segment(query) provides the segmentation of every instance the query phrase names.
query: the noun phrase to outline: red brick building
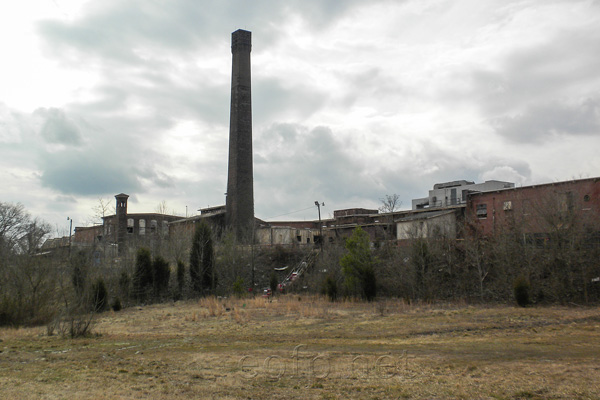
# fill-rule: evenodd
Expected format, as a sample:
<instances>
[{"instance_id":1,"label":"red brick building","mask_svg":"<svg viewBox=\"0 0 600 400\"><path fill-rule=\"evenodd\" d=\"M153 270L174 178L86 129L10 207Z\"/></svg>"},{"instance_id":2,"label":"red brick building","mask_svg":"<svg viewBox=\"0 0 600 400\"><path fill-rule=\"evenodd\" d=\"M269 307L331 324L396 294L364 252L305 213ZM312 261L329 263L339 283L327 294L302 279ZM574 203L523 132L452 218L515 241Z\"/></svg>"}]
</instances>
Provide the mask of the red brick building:
<instances>
[{"instance_id":1,"label":"red brick building","mask_svg":"<svg viewBox=\"0 0 600 400\"><path fill-rule=\"evenodd\" d=\"M478 193L470 193L467 204L467 219L485 235L490 235L511 227L516 227L525 234L542 234L551 230L572 227L576 224L582 229L592 232L600 231L600 178L584 179L528 186Z\"/></svg>"}]
</instances>

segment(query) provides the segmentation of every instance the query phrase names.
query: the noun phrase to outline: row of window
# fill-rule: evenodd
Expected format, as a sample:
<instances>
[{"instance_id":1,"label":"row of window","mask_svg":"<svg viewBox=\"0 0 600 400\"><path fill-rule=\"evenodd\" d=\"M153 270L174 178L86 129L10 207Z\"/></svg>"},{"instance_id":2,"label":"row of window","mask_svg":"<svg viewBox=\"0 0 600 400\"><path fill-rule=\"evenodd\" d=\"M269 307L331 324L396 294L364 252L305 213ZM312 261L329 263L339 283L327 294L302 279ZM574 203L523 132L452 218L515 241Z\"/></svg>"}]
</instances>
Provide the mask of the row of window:
<instances>
[{"instance_id":1,"label":"row of window","mask_svg":"<svg viewBox=\"0 0 600 400\"><path fill-rule=\"evenodd\" d=\"M146 235L146 219L139 219L138 222L139 231L139 235ZM127 220L127 234L133 234L135 226L135 221L132 217ZM151 234L157 233L158 228L158 224L157 220L150 220L149 229ZM168 221L162 221L163 234L168 234Z\"/></svg>"},{"instance_id":2,"label":"row of window","mask_svg":"<svg viewBox=\"0 0 600 400\"><path fill-rule=\"evenodd\" d=\"M550 203L545 206L560 212L568 212L572 210L574 206L573 192L556 193L556 203L554 204ZM487 218L487 204L476 204L476 214L479 219L483 219ZM522 211L523 215L529 215L532 211L532 202L528 199L522 199ZM507 212L513 210L513 201L503 201L503 210ZM583 202L590 202L590 194L583 195Z\"/></svg>"},{"instance_id":3,"label":"row of window","mask_svg":"<svg viewBox=\"0 0 600 400\"><path fill-rule=\"evenodd\" d=\"M483 219L487 218L487 204L478 204L476 207L476 214L479 219ZM513 210L513 206L512 201L503 201L503 210L507 212ZM530 204L529 200L523 200L523 214L528 214L530 209Z\"/></svg>"}]
</instances>

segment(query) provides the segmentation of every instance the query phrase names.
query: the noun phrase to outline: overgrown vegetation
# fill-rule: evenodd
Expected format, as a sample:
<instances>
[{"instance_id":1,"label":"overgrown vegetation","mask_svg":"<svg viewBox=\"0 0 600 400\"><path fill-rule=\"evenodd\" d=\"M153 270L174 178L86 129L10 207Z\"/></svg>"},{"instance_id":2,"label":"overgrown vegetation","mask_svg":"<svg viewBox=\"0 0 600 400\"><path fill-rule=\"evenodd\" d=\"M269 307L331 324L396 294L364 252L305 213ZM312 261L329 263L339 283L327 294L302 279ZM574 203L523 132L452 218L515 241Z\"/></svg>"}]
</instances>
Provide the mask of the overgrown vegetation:
<instances>
[{"instance_id":1,"label":"overgrown vegetation","mask_svg":"<svg viewBox=\"0 0 600 400\"><path fill-rule=\"evenodd\" d=\"M541 226L535 228L545 234L531 234L532 229L517 215L497 228L494 235L482 236L475 221L466 220L458 239L446 235L447 229L430 230L425 238L416 230L409 241L398 243L383 234L374 242L364 230L357 228L349 238L325 243L323 249L300 245L264 247L237 243L231 232L215 232L205 221L198 224L192 238L171 237L138 249L136 254L118 258L111 256L110 243L103 242L89 249L64 248L60 251L41 251L41 246L50 229L46 224L30 216L21 205L0 203L0 325L20 326L46 324L70 335L89 334L94 312L162 301L166 299L178 300L209 295L248 297L269 287L276 293L280 283L286 284L284 291L294 293L321 293L333 301L348 298L359 298L371 301L377 298L400 298L407 302L428 301L502 302L508 304L528 305L557 303L565 305L589 304L600 300L600 246L599 222L589 217L583 219L567 205L548 199L536 209ZM392 221L384 220L389 232ZM183 262L189 256L189 266Z\"/></svg>"},{"instance_id":2,"label":"overgrown vegetation","mask_svg":"<svg viewBox=\"0 0 600 400\"><path fill-rule=\"evenodd\" d=\"M49 225L38 219L31 217L21 204L0 203L0 325L21 325L44 324L53 318L55 313L56 291L59 271L54 259L38 254L40 247L50 231Z\"/></svg>"},{"instance_id":3,"label":"overgrown vegetation","mask_svg":"<svg viewBox=\"0 0 600 400\"><path fill-rule=\"evenodd\" d=\"M206 222L201 221L196 228L192 242L192 247L190 253L190 277L192 288L195 293L200 294L213 290L215 287L214 254L212 232L210 228Z\"/></svg>"},{"instance_id":4,"label":"overgrown vegetation","mask_svg":"<svg viewBox=\"0 0 600 400\"><path fill-rule=\"evenodd\" d=\"M338 293L338 288L337 283L333 275L329 274L325 279L323 283L322 294L326 295L329 299L330 301L334 301L337 299Z\"/></svg>"},{"instance_id":5,"label":"overgrown vegetation","mask_svg":"<svg viewBox=\"0 0 600 400\"><path fill-rule=\"evenodd\" d=\"M524 307L530 304L530 287L529 283L525 277L520 276L515 279L514 285L514 294L516 301L519 306Z\"/></svg>"},{"instance_id":6,"label":"overgrown vegetation","mask_svg":"<svg viewBox=\"0 0 600 400\"><path fill-rule=\"evenodd\" d=\"M350 295L357 295L369 301L373 300L376 296L377 290L375 271L375 257L370 248L370 242L368 234L358 226L351 237L346 240L345 245L347 252L340 260L340 264L344 275L346 288Z\"/></svg>"},{"instance_id":7,"label":"overgrown vegetation","mask_svg":"<svg viewBox=\"0 0 600 400\"><path fill-rule=\"evenodd\" d=\"M108 305L108 293L103 278L98 278L94 283L91 288L91 298L90 302L92 307L92 311L96 312L100 312L105 311Z\"/></svg>"},{"instance_id":8,"label":"overgrown vegetation","mask_svg":"<svg viewBox=\"0 0 600 400\"><path fill-rule=\"evenodd\" d=\"M149 291L153 286L152 257L149 249L145 248L139 248L136 255L135 271L133 279L133 292L138 302L143 302L149 295Z\"/></svg>"}]
</instances>

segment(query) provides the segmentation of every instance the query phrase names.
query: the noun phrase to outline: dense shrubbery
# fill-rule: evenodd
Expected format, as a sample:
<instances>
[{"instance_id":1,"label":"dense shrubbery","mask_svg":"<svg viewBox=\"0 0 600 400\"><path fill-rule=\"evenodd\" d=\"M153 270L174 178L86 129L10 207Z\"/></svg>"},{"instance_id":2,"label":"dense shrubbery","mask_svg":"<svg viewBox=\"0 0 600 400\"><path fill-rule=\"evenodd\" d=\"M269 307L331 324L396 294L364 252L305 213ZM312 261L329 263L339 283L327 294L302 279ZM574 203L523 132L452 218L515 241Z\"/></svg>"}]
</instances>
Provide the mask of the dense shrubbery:
<instances>
[{"instance_id":1,"label":"dense shrubbery","mask_svg":"<svg viewBox=\"0 0 600 400\"><path fill-rule=\"evenodd\" d=\"M193 291L199 294L210 290L214 290L216 283L214 269L214 254L212 232L210 228L205 222L200 222L196 228L192 242L192 248L190 252L190 278Z\"/></svg>"},{"instance_id":2,"label":"dense shrubbery","mask_svg":"<svg viewBox=\"0 0 600 400\"><path fill-rule=\"evenodd\" d=\"M377 269L379 292L385 296L393 296L431 301L464 299L487 302L511 302L517 299L515 282L528 282L528 303L573 303L580 304L600 300L600 283L593 283L591 279L600 276L600 265L596 261L600 256L600 246L592 244L589 235L560 230L555 233L563 238L553 237L537 243L526 240L527 236L519 232L515 226L490 237L482 237L473 232L460 240L453 240L441 236L414 240L398 247L378 249L377 255L380 262ZM519 284L519 293L523 293L525 285Z\"/></svg>"},{"instance_id":3,"label":"dense shrubbery","mask_svg":"<svg viewBox=\"0 0 600 400\"><path fill-rule=\"evenodd\" d=\"M376 260L373 253L370 248L370 242L368 234L358 226L351 237L346 240L345 247L348 251L340 260L340 264L344 275L346 288L349 294L358 296L370 301L375 298L377 291L375 268Z\"/></svg>"},{"instance_id":4,"label":"dense shrubbery","mask_svg":"<svg viewBox=\"0 0 600 400\"><path fill-rule=\"evenodd\" d=\"M143 302L151 298L159 299L166 293L169 286L170 272L169 264L162 256L158 255L153 260L149 249L145 248L140 248L137 252L134 276L133 281L133 291L138 302ZM120 278L125 281L124 277Z\"/></svg>"},{"instance_id":5,"label":"dense shrubbery","mask_svg":"<svg viewBox=\"0 0 600 400\"><path fill-rule=\"evenodd\" d=\"M148 296L150 290L153 286L152 259L150 250L146 248L140 248L137 252L136 257L135 270L133 278L133 292L136 299L140 302L144 301Z\"/></svg>"},{"instance_id":6,"label":"dense shrubbery","mask_svg":"<svg viewBox=\"0 0 600 400\"><path fill-rule=\"evenodd\" d=\"M337 299L338 293L338 288L337 283L334 277L330 274L325 278L321 292L328 297L330 301L334 301Z\"/></svg>"},{"instance_id":7,"label":"dense shrubbery","mask_svg":"<svg viewBox=\"0 0 600 400\"><path fill-rule=\"evenodd\" d=\"M599 224L594 221L579 221L565 211L547 216L544 238L540 239L527 234L517 221L490 237L479 235L475 224L467 224L460 240L447 238L438 232L422 238L415 234L414 239L399 245L394 241L371 244L368 235L359 227L343 245L326 243L323 252L304 246L262 248L238 245L231 234L215 235L207 224L200 223L192 239L171 238L149 248L139 248L135 258L111 259L106 244L101 250L107 254L100 265L88 252L73 251L71 255L38 251L49 227L27 215L22 206L0 203L0 325L42 324L55 321L73 335L90 332L90 310L120 309L131 304L208 294L245 296L251 287L256 294L266 286L276 290L279 282L306 262L306 272L287 284L286 291L302 291L321 292L332 300L341 297L359 297L371 301L376 295L428 301L463 300L487 302L516 302L520 305L547 303L582 304L600 301L600 265ZM189 256L189 274L181 258ZM169 260L177 267L171 275Z\"/></svg>"},{"instance_id":8,"label":"dense shrubbery","mask_svg":"<svg viewBox=\"0 0 600 400\"><path fill-rule=\"evenodd\" d=\"M525 307L530 304L530 287L529 283L525 277L520 276L516 278L514 284L514 296L516 301L519 306Z\"/></svg>"}]
</instances>

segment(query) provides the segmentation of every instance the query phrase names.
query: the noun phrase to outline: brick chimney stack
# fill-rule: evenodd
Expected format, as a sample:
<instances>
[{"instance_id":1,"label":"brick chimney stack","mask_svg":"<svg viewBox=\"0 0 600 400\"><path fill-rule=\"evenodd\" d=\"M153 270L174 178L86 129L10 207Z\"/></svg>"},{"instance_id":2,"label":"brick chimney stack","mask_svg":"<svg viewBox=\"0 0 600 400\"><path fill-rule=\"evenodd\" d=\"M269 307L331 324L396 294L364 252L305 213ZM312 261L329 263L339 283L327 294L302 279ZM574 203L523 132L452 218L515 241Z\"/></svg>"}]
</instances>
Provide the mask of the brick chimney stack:
<instances>
[{"instance_id":1,"label":"brick chimney stack","mask_svg":"<svg viewBox=\"0 0 600 400\"><path fill-rule=\"evenodd\" d=\"M253 176L252 131L251 90L251 65L250 61L251 43L251 32L243 30L238 30L232 33L232 74L229 149L228 179L226 203L226 221L227 227L233 230L238 240L245 242L252 240L254 217Z\"/></svg>"}]
</instances>

